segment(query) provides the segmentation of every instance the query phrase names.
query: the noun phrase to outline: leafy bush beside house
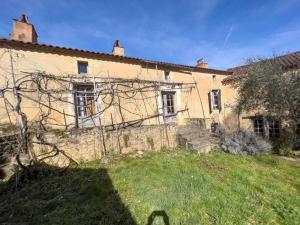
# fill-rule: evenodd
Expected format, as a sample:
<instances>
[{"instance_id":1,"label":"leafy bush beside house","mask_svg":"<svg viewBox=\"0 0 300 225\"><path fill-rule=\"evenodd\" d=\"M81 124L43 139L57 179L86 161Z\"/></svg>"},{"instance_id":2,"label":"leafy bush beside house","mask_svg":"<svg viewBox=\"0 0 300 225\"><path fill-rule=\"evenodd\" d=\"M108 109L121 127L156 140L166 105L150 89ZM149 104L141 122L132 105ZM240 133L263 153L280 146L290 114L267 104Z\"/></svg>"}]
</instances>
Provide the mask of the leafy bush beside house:
<instances>
[{"instance_id":1,"label":"leafy bush beside house","mask_svg":"<svg viewBox=\"0 0 300 225\"><path fill-rule=\"evenodd\" d=\"M298 58L299 52L279 56L275 56L269 59L263 58L257 58L249 59L244 66L233 68L230 70L235 74L230 77L223 80L223 84L229 83L237 92L238 100L237 98L236 110L239 115L243 113L251 116L246 116L251 119L254 125L254 130L257 135L263 136L270 138L281 136L279 140L287 147L292 147L296 139L297 129L299 125L300 111L300 72L299 61L291 60ZM279 135L279 127L281 131Z\"/></svg>"},{"instance_id":2,"label":"leafy bush beside house","mask_svg":"<svg viewBox=\"0 0 300 225\"><path fill-rule=\"evenodd\" d=\"M272 149L272 145L261 137L259 137L252 132L242 129L232 133L227 133L222 129L218 129L216 133L220 138L220 143L221 141L220 148L225 152L227 152L233 154L246 154L253 155L269 153Z\"/></svg>"}]
</instances>

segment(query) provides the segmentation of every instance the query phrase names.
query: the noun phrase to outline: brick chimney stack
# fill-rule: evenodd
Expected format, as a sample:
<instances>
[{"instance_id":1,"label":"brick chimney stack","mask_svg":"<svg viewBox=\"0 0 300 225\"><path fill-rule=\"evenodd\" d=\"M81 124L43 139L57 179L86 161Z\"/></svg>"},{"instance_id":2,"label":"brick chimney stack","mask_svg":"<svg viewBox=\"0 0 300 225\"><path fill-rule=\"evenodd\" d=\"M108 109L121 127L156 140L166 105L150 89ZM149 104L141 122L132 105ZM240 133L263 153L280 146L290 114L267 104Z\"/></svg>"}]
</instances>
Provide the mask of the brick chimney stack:
<instances>
[{"instance_id":1,"label":"brick chimney stack","mask_svg":"<svg viewBox=\"0 0 300 225\"><path fill-rule=\"evenodd\" d=\"M13 24L13 31L10 36L11 40L21 41L26 42L37 43L37 40L38 36L35 29L33 25L29 23L29 21L28 16L24 15L23 14L20 20L14 19Z\"/></svg>"},{"instance_id":2,"label":"brick chimney stack","mask_svg":"<svg viewBox=\"0 0 300 225\"><path fill-rule=\"evenodd\" d=\"M196 67L203 68L208 68L208 63L207 63L202 59L201 59L197 60L197 62Z\"/></svg>"},{"instance_id":3,"label":"brick chimney stack","mask_svg":"<svg viewBox=\"0 0 300 225\"><path fill-rule=\"evenodd\" d=\"M124 49L125 48L121 47L121 44L119 40L116 40L113 47L112 52L113 55L123 56L125 55L124 53Z\"/></svg>"}]
</instances>

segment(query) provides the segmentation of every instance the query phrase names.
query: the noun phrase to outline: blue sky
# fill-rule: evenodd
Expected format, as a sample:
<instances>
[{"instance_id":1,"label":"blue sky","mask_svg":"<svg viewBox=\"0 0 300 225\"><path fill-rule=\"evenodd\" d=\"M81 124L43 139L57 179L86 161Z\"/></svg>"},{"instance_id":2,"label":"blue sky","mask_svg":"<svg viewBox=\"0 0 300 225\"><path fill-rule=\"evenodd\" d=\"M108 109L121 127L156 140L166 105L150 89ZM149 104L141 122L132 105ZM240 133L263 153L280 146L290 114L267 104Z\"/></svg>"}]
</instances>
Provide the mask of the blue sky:
<instances>
[{"instance_id":1,"label":"blue sky","mask_svg":"<svg viewBox=\"0 0 300 225\"><path fill-rule=\"evenodd\" d=\"M263 56L269 56L273 54L281 54L300 50L300 0L255 0L249 1L227 0L201 0L197 1L181 0L150 0L146 1L140 0L83 0L1 0L0 27L0 37L7 38L11 30L13 18L19 18L22 13L28 14L30 22L34 24L39 35L39 42L43 43L110 53L114 40L120 39L127 56L137 57L183 64L194 65L197 59L204 58L211 68L224 69L242 64L248 57Z\"/></svg>"}]
</instances>

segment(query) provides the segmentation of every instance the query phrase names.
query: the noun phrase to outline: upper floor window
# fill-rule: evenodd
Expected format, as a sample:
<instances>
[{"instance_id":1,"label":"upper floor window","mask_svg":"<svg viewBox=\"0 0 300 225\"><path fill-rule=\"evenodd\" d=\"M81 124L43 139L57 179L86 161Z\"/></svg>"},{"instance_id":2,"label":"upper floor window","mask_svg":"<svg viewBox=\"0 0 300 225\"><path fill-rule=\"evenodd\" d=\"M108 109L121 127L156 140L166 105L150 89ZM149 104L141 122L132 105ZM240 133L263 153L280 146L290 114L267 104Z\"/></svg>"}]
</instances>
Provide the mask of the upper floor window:
<instances>
[{"instance_id":1,"label":"upper floor window","mask_svg":"<svg viewBox=\"0 0 300 225\"><path fill-rule=\"evenodd\" d=\"M170 71L164 71L164 78L166 81L170 81L171 79L170 75Z\"/></svg>"},{"instance_id":2,"label":"upper floor window","mask_svg":"<svg viewBox=\"0 0 300 225\"><path fill-rule=\"evenodd\" d=\"M221 110L221 90L219 89L214 89L209 92L209 101L210 111L212 112L214 110Z\"/></svg>"},{"instance_id":3,"label":"upper floor window","mask_svg":"<svg viewBox=\"0 0 300 225\"><path fill-rule=\"evenodd\" d=\"M78 62L78 73L80 74L84 74L88 72L88 63L86 62Z\"/></svg>"}]
</instances>

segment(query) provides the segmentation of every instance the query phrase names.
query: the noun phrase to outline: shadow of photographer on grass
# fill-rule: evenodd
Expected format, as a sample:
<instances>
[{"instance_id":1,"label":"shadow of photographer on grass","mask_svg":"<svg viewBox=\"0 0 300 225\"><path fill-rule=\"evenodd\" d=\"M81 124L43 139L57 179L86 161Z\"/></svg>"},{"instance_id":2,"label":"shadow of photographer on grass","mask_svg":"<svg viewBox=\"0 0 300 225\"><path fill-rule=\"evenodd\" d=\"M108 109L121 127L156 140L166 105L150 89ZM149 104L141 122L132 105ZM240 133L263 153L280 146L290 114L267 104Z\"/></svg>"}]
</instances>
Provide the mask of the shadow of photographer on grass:
<instances>
[{"instance_id":1,"label":"shadow of photographer on grass","mask_svg":"<svg viewBox=\"0 0 300 225\"><path fill-rule=\"evenodd\" d=\"M0 195L0 224L4 223L15 224L106 224L126 224L135 225L136 223L128 208L123 203L117 191L114 187L106 168L95 169L87 168L69 168L63 173L58 172L59 168L47 165L43 165L50 171L47 175L38 176L34 179L24 179L22 186L16 189L9 188L13 184L13 180L7 182L5 190Z\"/></svg>"},{"instance_id":2,"label":"shadow of photographer on grass","mask_svg":"<svg viewBox=\"0 0 300 225\"><path fill-rule=\"evenodd\" d=\"M62 173L61 168L50 166L45 164L38 168L36 175L33 179L23 178L21 186L16 188L14 186L14 177L6 183L6 187L0 195L0 224L71 224L89 224L112 225L116 224L133 225L138 225L128 208L123 202L117 191L114 187L112 181L106 168L76 168L70 167ZM148 218L147 225L157 224L162 222L166 225L170 224L168 216L165 211L153 211Z\"/></svg>"}]
</instances>

